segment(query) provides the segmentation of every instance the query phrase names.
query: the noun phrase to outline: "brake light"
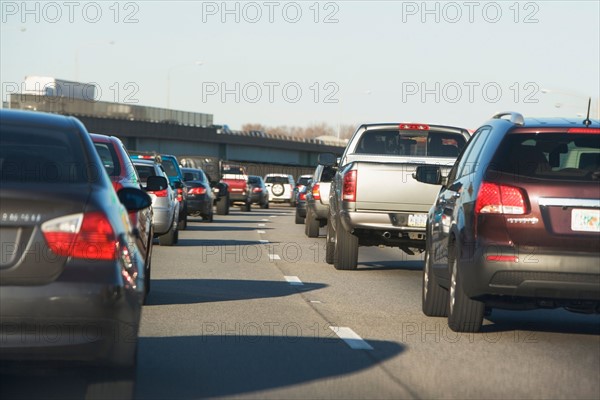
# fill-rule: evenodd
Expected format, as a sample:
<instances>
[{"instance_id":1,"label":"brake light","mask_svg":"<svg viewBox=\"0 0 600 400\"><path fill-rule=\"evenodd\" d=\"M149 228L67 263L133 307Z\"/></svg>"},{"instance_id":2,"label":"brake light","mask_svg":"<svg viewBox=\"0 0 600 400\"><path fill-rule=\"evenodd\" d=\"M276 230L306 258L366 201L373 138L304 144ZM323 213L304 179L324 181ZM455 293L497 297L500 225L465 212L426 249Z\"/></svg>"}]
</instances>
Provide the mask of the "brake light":
<instances>
[{"instance_id":1,"label":"brake light","mask_svg":"<svg viewBox=\"0 0 600 400\"><path fill-rule=\"evenodd\" d=\"M116 260L117 240L109 220L102 212L90 212L83 214L76 214L58 218L45 222L41 228L50 249L56 254L62 256L99 260Z\"/></svg>"},{"instance_id":2,"label":"brake light","mask_svg":"<svg viewBox=\"0 0 600 400\"><path fill-rule=\"evenodd\" d=\"M179 188L178 190L177 188L177 201L180 202L183 200L183 189Z\"/></svg>"},{"instance_id":3,"label":"brake light","mask_svg":"<svg viewBox=\"0 0 600 400\"><path fill-rule=\"evenodd\" d=\"M518 257L514 256L504 255L489 255L485 257L487 261L508 262L519 262L519 261Z\"/></svg>"},{"instance_id":4,"label":"brake light","mask_svg":"<svg viewBox=\"0 0 600 400\"><path fill-rule=\"evenodd\" d=\"M425 124L400 124L399 127L400 130L429 130L429 126Z\"/></svg>"},{"instance_id":5,"label":"brake light","mask_svg":"<svg viewBox=\"0 0 600 400\"><path fill-rule=\"evenodd\" d=\"M312 193L314 200L319 200L321 199L320 194L320 188L318 183L316 184L314 184L312 188Z\"/></svg>"},{"instance_id":6,"label":"brake light","mask_svg":"<svg viewBox=\"0 0 600 400\"><path fill-rule=\"evenodd\" d=\"M499 185L487 182L483 182L479 190L475 206L475 210L476 214L525 214L527 207L524 194L521 189L512 186L504 185Z\"/></svg>"},{"instance_id":7,"label":"brake light","mask_svg":"<svg viewBox=\"0 0 600 400\"><path fill-rule=\"evenodd\" d=\"M598 128L571 128L566 132L573 134L600 134L600 129Z\"/></svg>"},{"instance_id":8,"label":"brake light","mask_svg":"<svg viewBox=\"0 0 600 400\"><path fill-rule=\"evenodd\" d=\"M157 197L167 197L168 195L168 190L166 189L162 189L164 190L156 191L148 191L149 194L153 194Z\"/></svg>"},{"instance_id":9,"label":"brake light","mask_svg":"<svg viewBox=\"0 0 600 400\"><path fill-rule=\"evenodd\" d=\"M258 193L262 192L262 188L258 187L256 187L252 189L252 192L257 193Z\"/></svg>"},{"instance_id":10,"label":"brake light","mask_svg":"<svg viewBox=\"0 0 600 400\"><path fill-rule=\"evenodd\" d=\"M345 201L356 202L356 194L357 174L357 170L350 170L344 175L343 184L342 199Z\"/></svg>"},{"instance_id":11,"label":"brake light","mask_svg":"<svg viewBox=\"0 0 600 400\"><path fill-rule=\"evenodd\" d=\"M299 199L302 200L306 200L306 192L300 192L299 195Z\"/></svg>"},{"instance_id":12,"label":"brake light","mask_svg":"<svg viewBox=\"0 0 600 400\"><path fill-rule=\"evenodd\" d=\"M122 182L117 181L113 181L112 184L115 191L116 192L117 192L124 187L121 183Z\"/></svg>"},{"instance_id":13,"label":"brake light","mask_svg":"<svg viewBox=\"0 0 600 400\"><path fill-rule=\"evenodd\" d=\"M195 187L189 189L188 192L189 195L202 195L206 193L206 189L203 187Z\"/></svg>"}]
</instances>

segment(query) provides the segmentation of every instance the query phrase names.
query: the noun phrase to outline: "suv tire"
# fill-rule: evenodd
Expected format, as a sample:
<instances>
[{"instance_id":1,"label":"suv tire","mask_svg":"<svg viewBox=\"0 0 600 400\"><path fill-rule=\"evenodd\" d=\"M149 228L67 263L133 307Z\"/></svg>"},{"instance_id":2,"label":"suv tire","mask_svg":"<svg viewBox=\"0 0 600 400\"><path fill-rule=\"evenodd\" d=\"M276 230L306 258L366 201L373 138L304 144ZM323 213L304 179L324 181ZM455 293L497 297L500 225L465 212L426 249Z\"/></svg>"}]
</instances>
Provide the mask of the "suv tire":
<instances>
[{"instance_id":1,"label":"suv tire","mask_svg":"<svg viewBox=\"0 0 600 400\"><path fill-rule=\"evenodd\" d=\"M325 255L325 259L326 263L330 264L334 264L335 241L334 235L335 235L332 225L329 220L327 223L327 233L326 240Z\"/></svg>"},{"instance_id":2,"label":"suv tire","mask_svg":"<svg viewBox=\"0 0 600 400\"><path fill-rule=\"evenodd\" d=\"M448 260L451 273L448 307L448 324L451 329L456 332L478 332L481 327L485 310L485 303L471 299L464 292L462 278L458 264L459 255L452 245L449 249L449 255Z\"/></svg>"},{"instance_id":3,"label":"suv tire","mask_svg":"<svg viewBox=\"0 0 600 400\"><path fill-rule=\"evenodd\" d=\"M339 218L336 222L337 229L335 237L334 266L337 270L354 270L357 268L358 250L358 238L355 236L347 232L343 227Z\"/></svg>"},{"instance_id":4,"label":"suv tire","mask_svg":"<svg viewBox=\"0 0 600 400\"><path fill-rule=\"evenodd\" d=\"M307 212L305 222L306 225L305 232L308 238L315 238L319 236L319 220L315 219L310 207L307 207Z\"/></svg>"},{"instance_id":5,"label":"suv tire","mask_svg":"<svg viewBox=\"0 0 600 400\"><path fill-rule=\"evenodd\" d=\"M432 262L429 249L427 249L425 253L425 261L423 271L422 298L422 310L425 315L437 317L444 317L448 316L448 302L449 294L447 290L438 285L437 279L432 270Z\"/></svg>"},{"instance_id":6,"label":"suv tire","mask_svg":"<svg viewBox=\"0 0 600 400\"><path fill-rule=\"evenodd\" d=\"M279 197L283 195L285 191L285 189L283 185L279 183L275 183L277 184L273 184L271 188L271 192L274 196Z\"/></svg>"}]
</instances>

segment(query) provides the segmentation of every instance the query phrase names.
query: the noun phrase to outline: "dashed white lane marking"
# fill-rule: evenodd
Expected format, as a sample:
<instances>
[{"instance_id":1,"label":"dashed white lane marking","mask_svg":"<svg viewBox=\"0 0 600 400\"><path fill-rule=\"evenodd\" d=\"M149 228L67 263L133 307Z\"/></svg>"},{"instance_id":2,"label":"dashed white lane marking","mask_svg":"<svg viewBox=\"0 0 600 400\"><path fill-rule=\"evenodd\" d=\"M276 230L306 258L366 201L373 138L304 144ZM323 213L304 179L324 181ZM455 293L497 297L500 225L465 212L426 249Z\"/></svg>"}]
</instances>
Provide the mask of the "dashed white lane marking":
<instances>
[{"instance_id":1,"label":"dashed white lane marking","mask_svg":"<svg viewBox=\"0 0 600 400\"><path fill-rule=\"evenodd\" d=\"M262 239L258 241L261 243L264 244L269 243L269 240Z\"/></svg>"},{"instance_id":2,"label":"dashed white lane marking","mask_svg":"<svg viewBox=\"0 0 600 400\"><path fill-rule=\"evenodd\" d=\"M278 216L276 215L271 215L270 218L275 218Z\"/></svg>"},{"instance_id":3,"label":"dashed white lane marking","mask_svg":"<svg viewBox=\"0 0 600 400\"><path fill-rule=\"evenodd\" d=\"M340 327L330 326L329 328L352 349L363 350L373 350L373 347L370 345L351 329L347 327Z\"/></svg>"},{"instance_id":4,"label":"dashed white lane marking","mask_svg":"<svg viewBox=\"0 0 600 400\"><path fill-rule=\"evenodd\" d=\"M289 284L290 282L290 285L303 285L302 281L296 276L284 276L284 277Z\"/></svg>"},{"instance_id":5,"label":"dashed white lane marking","mask_svg":"<svg viewBox=\"0 0 600 400\"><path fill-rule=\"evenodd\" d=\"M310 303L321 304L322 304L322 302L317 300L310 300Z\"/></svg>"},{"instance_id":6,"label":"dashed white lane marking","mask_svg":"<svg viewBox=\"0 0 600 400\"><path fill-rule=\"evenodd\" d=\"M264 227L267 225L265 224L258 224L258 227Z\"/></svg>"},{"instance_id":7,"label":"dashed white lane marking","mask_svg":"<svg viewBox=\"0 0 600 400\"><path fill-rule=\"evenodd\" d=\"M269 257L271 261L275 260L279 260L281 259L279 255L275 254L269 254Z\"/></svg>"},{"instance_id":8,"label":"dashed white lane marking","mask_svg":"<svg viewBox=\"0 0 600 400\"><path fill-rule=\"evenodd\" d=\"M269 219L261 219L261 221L269 221Z\"/></svg>"},{"instance_id":9,"label":"dashed white lane marking","mask_svg":"<svg viewBox=\"0 0 600 400\"><path fill-rule=\"evenodd\" d=\"M262 230L257 230L256 232L259 234L265 234L266 232Z\"/></svg>"}]
</instances>

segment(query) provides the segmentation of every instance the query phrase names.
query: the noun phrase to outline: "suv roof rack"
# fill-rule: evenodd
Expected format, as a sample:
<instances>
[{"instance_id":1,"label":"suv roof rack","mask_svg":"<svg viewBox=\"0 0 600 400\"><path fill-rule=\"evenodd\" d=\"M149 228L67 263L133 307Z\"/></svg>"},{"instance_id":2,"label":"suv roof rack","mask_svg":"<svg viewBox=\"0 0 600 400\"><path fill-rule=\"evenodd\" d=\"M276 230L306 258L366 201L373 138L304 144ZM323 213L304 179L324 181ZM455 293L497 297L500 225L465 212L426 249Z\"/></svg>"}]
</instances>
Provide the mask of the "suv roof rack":
<instances>
[{"instance_id":1,"label":"suv roof rack","mask_svg":"<svg viewBox=\"0 0 600 400\"><path fill-rule=\"evenodd\" d=\"M524 118L522 114L515 112L499 112L492 116L493 119L502 119L502 117L506 116L510 116L510 122L516 125L521 125L521 126L525 124Z\"/></svg>"}]
</instances>

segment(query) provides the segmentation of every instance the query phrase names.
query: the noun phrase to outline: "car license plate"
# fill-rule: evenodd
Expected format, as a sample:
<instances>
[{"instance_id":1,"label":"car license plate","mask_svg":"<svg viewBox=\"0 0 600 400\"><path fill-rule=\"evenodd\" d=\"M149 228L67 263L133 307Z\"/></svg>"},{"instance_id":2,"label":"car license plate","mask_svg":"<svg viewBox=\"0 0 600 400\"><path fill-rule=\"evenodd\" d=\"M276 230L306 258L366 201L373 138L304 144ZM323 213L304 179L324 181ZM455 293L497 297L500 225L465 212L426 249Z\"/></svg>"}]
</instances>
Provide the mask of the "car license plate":
<instances>
[{"instance_id":1,"label":"car license plate","mask_svg":"<svg viewBox=\"0 0 600 400\"><path fill-rule=\"evenodd\" d=\"M571 215L571 228L573 231L600 232L600 210L596 209L573 209Z\"/></svg>"},{"instance_id":2,"label":"car license plate","mask_svg":"<svg viewBox=\"0 0 600 400\"><path fill-rule=\"evenodd\" d=\"M426 226L427 218L427 214L409 214L408 222L408 226L413 227L424 227Z\"/></svg>"}]
</instances>

